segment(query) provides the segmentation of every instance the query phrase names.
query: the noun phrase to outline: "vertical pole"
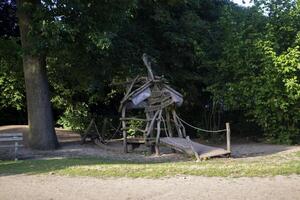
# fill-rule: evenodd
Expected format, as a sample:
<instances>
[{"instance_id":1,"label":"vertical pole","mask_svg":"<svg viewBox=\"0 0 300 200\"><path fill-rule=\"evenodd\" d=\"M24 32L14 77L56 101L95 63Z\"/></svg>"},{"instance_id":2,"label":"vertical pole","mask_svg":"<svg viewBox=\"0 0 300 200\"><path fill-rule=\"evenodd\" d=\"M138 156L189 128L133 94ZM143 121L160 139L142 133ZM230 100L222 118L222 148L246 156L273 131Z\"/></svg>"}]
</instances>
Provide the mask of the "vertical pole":
<instances>
[{"instance_id":1,"label":"vertical pole","mask_svg":"<svg viewBox=\"0 0 300 200\"><path fill-rule=\"evenodd\" d=\"M157 119L157 132L155 144L155 151L157 156L161 155L160 154L159 145L159 141L161 129L161 123L162 111L161 109Z\"/></svg>"},{"instance_id":2,"label":"vertical pole","mask_svg":"<svg viewBox=\"0 0 300 200\"><path fill-rule=\"evenodd\" d=\"M159 109L158 111L156 111L154 115L153 115L152 111L150 114L151 120L149 127L148 125L147 136L147 137L150 136L150 142L149 140L150 149L150 153L153 153L155 150L155 146L153 141L154 135L153 129L155 122L156 124L157 117L159 113Z\"/></svg>"},{"instance_id":3,"label":"vertical pole","mask_svg":"<svg viewBox=\"0 0 300 200\"><path fill-rule=\"evenodd\" d=\"M125 120L122 120L123 136L123 143L124 153L128 153L127 141L127 137L126 124ZM122 109L122 118L125 118L126 110L126 105L124 105Z\"/></svg>"},{"instance_id":4,"label":"vertical pole","mask_svg":"<svg viewBox=\"0 0 300 200\"><path fill-rule=\"evenodd\" d=\"M230 136L231 132L230 131L230 125L227 121L226 126L226 131L227 145L227 151L230 152L231 152Z\"/></svg>"},{"instance_id":5,"label":"vertical pole","mask_svg":"<svg viewBox=\"0 0 300 200\"><path fill-rule=\"evenodd\" d=\"M15 161L17 161L18 160L17 155L18 146L18 142L15 142Z\"/></svg>"},{"instance_id":6,"label":"vertical pole","mask_svg":"<svg viewBox=\"0 0 300 200\"><path fill-rule=\"evenodd\" d=\"M101 130L101 135L98 133L100 137L100 139L103 143L104 141L105 143L104 138L107 128L108 118L105 117L103 121L102 127ZM97 126L95 122L95 126L97 130Z\"/></svg>"},{"instance_id":7,"label":"vertical pole","mask_svg":"<svg viewBox=\"0 0 300 200\"><path fill-rule=\"evenodd\" d=\"M170 114L168 109L164 110L166 111L166 118L167 128L169 133L169 137L173 137L173 134L171 124Z\"/></svg>"},{"instance_id":8,"label":"vertical pole","mask_svg":"<svg viewBox=\"0 0 300 200\"><path fill-rule=\"evenodd\" d=\"M146 146L147 144L147 135L150 124L151 121L150 116L148 112L145 113L147 121L146 124L145 130L143 134L144 139Z\"/></svg>"},{"instance_id":9,"label":"vertical pole","mask_svg":"<svg viewBox=\"0 0 300 200\"><path fill-rule=\"evenodd\" d=\"M179 125L178 121L176 117L176 113L175 109L172 109L172 113L174 122L176 127L177 133L178 131L178 136L181 138L183 138L183 136L182 132L180 128L180 123Z\"/></svg>"}]
</instances>

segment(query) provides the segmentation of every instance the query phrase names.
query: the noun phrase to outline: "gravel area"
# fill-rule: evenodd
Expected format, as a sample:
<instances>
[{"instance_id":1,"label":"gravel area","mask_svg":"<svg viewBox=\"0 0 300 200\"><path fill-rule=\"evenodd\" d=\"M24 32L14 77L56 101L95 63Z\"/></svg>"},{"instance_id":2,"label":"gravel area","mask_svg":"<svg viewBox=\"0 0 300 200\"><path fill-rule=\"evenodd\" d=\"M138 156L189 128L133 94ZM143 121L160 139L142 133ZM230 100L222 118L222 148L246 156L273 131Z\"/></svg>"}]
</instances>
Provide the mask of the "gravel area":
<instances>
[{"instance_id":1,"label":"gravel area","mask_svg":"<svg viewBox=\"0 0 300 200\"><path fill-rule=\"evenodd\" d=\"M0 200L29 200L97 200L101 199L110 200L158 200L162 199L183 200L197 200L201 199L212 200L230 200L234 199L253 200L264 200L268 199L277 200L299 200L300 194L300 176L292 176L288 177L280 176L269 178L222 178L183 176L161 179L131 179L127 178L113 179L102 179L82 177L65 177L48 175L44 176L13 175L0 177Z\"/></svg>"}]
</instances>

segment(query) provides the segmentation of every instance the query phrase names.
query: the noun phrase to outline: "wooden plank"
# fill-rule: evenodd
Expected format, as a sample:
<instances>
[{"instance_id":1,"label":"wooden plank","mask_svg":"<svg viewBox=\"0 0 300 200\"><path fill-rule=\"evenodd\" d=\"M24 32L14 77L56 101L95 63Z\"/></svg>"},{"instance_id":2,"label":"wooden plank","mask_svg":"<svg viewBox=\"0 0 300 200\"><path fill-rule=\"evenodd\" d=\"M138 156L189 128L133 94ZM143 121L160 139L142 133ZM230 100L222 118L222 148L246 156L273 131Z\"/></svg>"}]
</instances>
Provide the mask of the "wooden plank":
<instances>
[{"instance_id":1,"label":"wooden plank","mask_svg":"<svg viewBox=\"0 0 300 200\"><path fill-rule=\"evenodd\" d=\"M145 108L146 113L147 112L150 112L160 110L172 104L173 102L173 100L171 99L168 100L164 102L161 102L161 104L153 106L151 106L151 105Z\"/></svg>"},{"instance_id":2,"label":"wooden plank","mask_svg":"<svg viewBox=\"0 0 300 200\"><path fill-rule=\"evenodd\" d=\"M129 117L125 118L127 117L123 118L120 118L121 121L124 121L122 120L127 121L133 120L136 121L144 121L145 122L150 121L152 120L139 118Z\"/></svg>"},{"instance_id":3,"label":"wooden plank","mask_svg":"<svg viewBox=\"0 0 300 200\"><path fill-rule=\"evenodd\" d=\"M10 144L12 145L0 145L0 148L7 148L13 147L17 146L14 144ZM17 147L22 147L25 145L19 145L18 143Z\"/></svg>"},{"instance_id":4,"label":"wooden plank","mask_svg":"<svg viewBox=\"0 0 300 200\"><path fill-rule=\"evenodd\" d=\"M6 137L4 138L0 138L0 142L4 142L17 141L23 141L23 137Z\"/></svg>"},{"instance_id":5,"label":"wooden plank","mask_svg":"<svg viewBox=\"0 0 300 200\"><path fill-rule=\"evenodd\" d=\"M164 102L172 100L173 101L171 96L164 96L160 97L149 97L148 100L151 105L158 104L162 104Z\"/></svg>"},{"instance_id":6,"label":"wooden plank","mask_svg":"<svg viewBox=\"0 0 300 200\"><path fill-rule=\"evenodd\" d=\"M127 138L127 143L129 144L133 144L131 143L136 144L144 144L145 142L145 138Z\"/></svg>"},{"instance_id":7,"label":"wooden plank","mask_svg":"<svg viewBox=\"0 0 300 200\"><path fill-rule=\"evenodd\" d=\"M131 130L129 129L137 131L144 133L145 131L146 130L135 127L124 127L126 128L122 128L122 130Z\"/></svg>"},{"instance_id":8,"label":"wooden plank","mask_svg":"<svg viewBox=\"0 0 300 200\"><path fill-rule=\"evenodd\" d=\"M165 137L160 139L160 142L177 150L178 149L183 152L188 154L189 155L195 155L195 152L197 152L199 156L200 159L214 157L218 156L222 156L230 154L231 153L226 150L218 147L214 147L206 145L205 145L191 141L188 141L188 140L184 138ZM192 144L193 148L192 150L191 146Z\"/></svg>"},{"instance_id":9,"label":"wooden plank","mask_svg":"<svg viewBox=\"0 0 300 200\"><path fill-rule=\"evenodd\" d=\"M0 133L0 137L9 137L14 136L23 137L23 133L2 133L1 135Z\"/></svg>"}]
</instances>

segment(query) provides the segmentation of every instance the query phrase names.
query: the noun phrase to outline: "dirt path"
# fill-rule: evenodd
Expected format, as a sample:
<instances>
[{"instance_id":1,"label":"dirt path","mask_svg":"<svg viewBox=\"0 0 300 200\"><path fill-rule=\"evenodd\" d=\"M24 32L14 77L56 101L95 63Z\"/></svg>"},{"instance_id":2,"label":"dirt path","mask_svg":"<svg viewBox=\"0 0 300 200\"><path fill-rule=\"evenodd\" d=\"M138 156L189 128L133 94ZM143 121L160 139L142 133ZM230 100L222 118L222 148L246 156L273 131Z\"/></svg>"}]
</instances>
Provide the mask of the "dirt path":
<instances>
[{"instance_id":1,"label":"dirt path","mask_svg":"<svg viewBox=\"0 0 300 200\"><path fill-rule=\"evenodd\" d=\"M247 199L263 200L268 199L277 200L298 200L300 196L300 176L295 176L285 177L281 176L266 178L219 178L197 177L190 176L186 177L181 176L177 177L161 179L130 179L126 178L116 179L102 179L81 177L39 176L17 175L12 176L6 176L0 177L0 200L11 200L15 199L22 200L61 200L95 200L102 199L111 200L115 199L119 200L147 199L151 200L166 199L178 200L197 199L216 200L220 199L224 200L229 199Z\"/></svg>"}]
</instances>

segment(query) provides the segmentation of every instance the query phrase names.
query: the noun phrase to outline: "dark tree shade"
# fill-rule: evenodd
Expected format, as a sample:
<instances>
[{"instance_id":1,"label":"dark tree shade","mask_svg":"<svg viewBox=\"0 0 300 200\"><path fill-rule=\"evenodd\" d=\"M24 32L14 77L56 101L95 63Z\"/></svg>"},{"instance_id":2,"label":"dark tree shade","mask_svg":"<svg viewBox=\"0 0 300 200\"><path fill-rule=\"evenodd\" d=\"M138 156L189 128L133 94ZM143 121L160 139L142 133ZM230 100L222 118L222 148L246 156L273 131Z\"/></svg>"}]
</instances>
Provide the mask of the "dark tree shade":
<instances>
[{"instance_id":1,"label":"dark tree shade","mask_svg":"<svg viewBox=\"0 0 300 200\"><path fill-rule=\"evenodd\" d=\"M13 0L12 1L6 0L1 0L0 3L0 37L8 37L10 36L15 37L19 36L19 32L18 27L16 13L16 2Z\"/></svg>"}]
</instances>

